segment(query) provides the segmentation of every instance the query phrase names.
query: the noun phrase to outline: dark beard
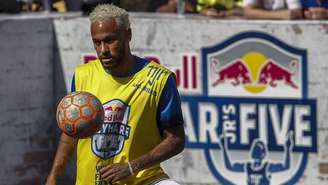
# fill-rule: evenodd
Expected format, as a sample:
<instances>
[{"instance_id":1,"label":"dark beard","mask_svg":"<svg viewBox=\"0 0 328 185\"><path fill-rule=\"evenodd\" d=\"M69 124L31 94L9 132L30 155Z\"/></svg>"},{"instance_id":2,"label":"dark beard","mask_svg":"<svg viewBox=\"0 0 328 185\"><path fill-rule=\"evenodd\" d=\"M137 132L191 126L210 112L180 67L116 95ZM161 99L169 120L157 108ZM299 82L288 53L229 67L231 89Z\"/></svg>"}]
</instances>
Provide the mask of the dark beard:
<instances>
[{"instance_id":1,"label":"dark beard","mask_svg":"<svg viewBox=\"0 0 328 185\"><path fill-rule=\"evenodd\" d=\"M118 56L116 58L112 58L116 61L114 62L118 65L116 67L120 65L124 65L125 61L126 62L124 58L126 52L125 49L124 44L122 44L119 49ZM112 73L112 69L106 69L105 67L105 71L109 74L113 75ZM114 68L115 70L115 67Z\"/></svg>"}]
</instances>

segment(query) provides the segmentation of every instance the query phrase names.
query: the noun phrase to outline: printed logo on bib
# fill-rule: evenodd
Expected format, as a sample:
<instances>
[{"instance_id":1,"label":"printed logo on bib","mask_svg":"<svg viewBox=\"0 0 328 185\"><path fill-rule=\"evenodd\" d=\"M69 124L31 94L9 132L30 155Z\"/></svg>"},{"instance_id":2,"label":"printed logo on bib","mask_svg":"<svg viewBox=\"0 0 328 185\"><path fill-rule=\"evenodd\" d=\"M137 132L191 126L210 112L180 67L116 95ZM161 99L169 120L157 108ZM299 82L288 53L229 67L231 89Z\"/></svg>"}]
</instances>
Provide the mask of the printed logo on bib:
<instances>
[{"instance_id":1,"label":"printed logo on bib","mask_svg":"<svg viewBox=\"0 0 328 185\"><path fill-rule=\"evenodd\" d=\"M125 103L117 99L115 99L108 102L103 105L105 112L105 118L104 123L101 130L96 133L92 138L92 150L95 155L103 159L108 159L118 154L122 151L124 144L125 140L129 138L130 128L128 125L129 115L130 111L130 107Z\"/></svg>"}]
</instances>

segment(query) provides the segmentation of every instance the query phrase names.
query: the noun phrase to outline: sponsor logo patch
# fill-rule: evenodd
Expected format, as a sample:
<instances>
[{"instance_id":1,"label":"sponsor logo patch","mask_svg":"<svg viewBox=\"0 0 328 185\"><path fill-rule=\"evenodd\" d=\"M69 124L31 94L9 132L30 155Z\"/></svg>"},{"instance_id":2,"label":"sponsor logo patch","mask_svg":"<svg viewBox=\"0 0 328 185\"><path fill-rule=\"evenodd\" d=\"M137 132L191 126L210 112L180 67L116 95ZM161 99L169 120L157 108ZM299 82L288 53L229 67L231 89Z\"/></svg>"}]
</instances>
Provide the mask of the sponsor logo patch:
<instances>
[{"instance_id":1,"label":"sponsor logo patch","mask_svg":"<svg viewBox=\"0 0 328 185\"><path fill-rule=\"evenodd\" d=\"M114 99L104 104L103 106L105 113L105 118L103 126L101 130L97 133L93 135L92 140L92 150L95 155L103 159L108 159L118 154L122 151L124 144L125 140L129 138L130 131L130 127L128 121L129 119L130 107L119 99Z\"/></svg>"}]
</instances>

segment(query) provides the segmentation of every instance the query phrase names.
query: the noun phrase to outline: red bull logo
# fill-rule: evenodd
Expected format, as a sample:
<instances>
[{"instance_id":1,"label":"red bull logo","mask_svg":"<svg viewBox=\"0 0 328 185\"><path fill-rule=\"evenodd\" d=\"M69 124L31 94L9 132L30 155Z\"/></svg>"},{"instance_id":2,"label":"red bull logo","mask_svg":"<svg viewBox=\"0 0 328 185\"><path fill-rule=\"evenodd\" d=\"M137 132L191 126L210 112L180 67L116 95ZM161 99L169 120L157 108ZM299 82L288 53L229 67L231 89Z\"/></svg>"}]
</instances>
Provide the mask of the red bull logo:
<instances>
[{"instance_id":1,"label":"red bull logo","mask_svg":"<svg viewBox=\"0 0 328 185\"><path fill-rule=\"evenodd\" d=\"M283 66L273 59L269 59L261 53L253 51L247 53L240 58L236 59L229 63L224 66L220 67L220 61L214 57L211 64L217 75L217 79L212 83L212 87L225 83L229 83L234 86L242 85L244 89L250 93L260 93L264 91L268 85L273 88L281 88L283 86L288 86L291 88L297 89L299 87L293 79L293 76L297 67L297 61L290 61L289 69ZM278 85L279 82L280 87Z\"/></svg>"},{"instance_id":2,"label":"red bull logo","mask_svg":"<svg viewBox=\"0 0 328 185\"><path fill-rule=\"evenodd\" d=\"M94 136L93 134L91 145L93 153L98 157L102 159L108 159L120 153L126 140L129 138L130 132L129 120L130 108L126 103L119 99L115 99L110 101L103 104L105 112L105 119L101 129Z\"/></svg>"},{"instance_id":3,"label":"red bull logo","mask_svg":"<svg viewBox=\"0 0 328 185\"><path fill-rule=\"evenodd\" d=\"M289 70L282 67L274 61L269 60L263 67L259 75L258 83L261 84L267 85L268 83L271 87L275 87L278 85L274 82L279 81L284 81L286 84L287 85L293 88L297 89L297 85L292 81L292 77L293 73ZM296 62L293 62L292 64L293 68L296 64Z\"/></svg>"},{"instance_id":4,"label":"red bull logo","mask_svg":"<svg viewBox=\"0 0 328 185\"><path fill-rule=\"evenodd\" d=\"M269 50L260 50L256 51L254 50L246 51L237 55L237 58L233 58L233 53L226 51L221 54L211 55L209 58L209 63L210 73L209 80L210 84L208 89L210 94L220 96L240 95L254 97L259 96L268 97L300 97L303 89L301 81L301 71L300 58L294 55L289 55L278 50L274 46ZM235 48L245 47L245 42L241 46L237 46L230 50L236 50ZM251 42L250 45L263 45L263 43L257 43ZM231 56L229 56L230 60L226 60L227 56L226 56L228 52ZM230 94L232 89L234 89L234 93ZM267 48L270 46L268 45L262 48Z\"/></svg>"},{"instance_id":5,"label":"red bull logo","mask_svg":"<svg viewBox=\"0 0 328 185\"><path fill-rule=\"evenodd\" d=\"M121 112L123 109L123 108L117 105L112 105L114 106L109 106L105 108L105 111L117 112Z\"/></svg>"},{"instance_id":6,"label":"red bull logo","mask_svg":"<svg viewBox=\"0 0 328 185\"><path fill-rule=\"evenodd\" d=\"M247 67L242 61L238 60L236 60L236 61L231 64L230 64L217 72L219 79L215 81L212 85L213 86L215 86L221 83L225 82L225 80L234 80L230 83L235 86L243 84L247 84L251 83L250 75L249 71ZM213 63L215 66L218 65L217 59L216 61L214 58Z\"/></svg>"}]
</instances>

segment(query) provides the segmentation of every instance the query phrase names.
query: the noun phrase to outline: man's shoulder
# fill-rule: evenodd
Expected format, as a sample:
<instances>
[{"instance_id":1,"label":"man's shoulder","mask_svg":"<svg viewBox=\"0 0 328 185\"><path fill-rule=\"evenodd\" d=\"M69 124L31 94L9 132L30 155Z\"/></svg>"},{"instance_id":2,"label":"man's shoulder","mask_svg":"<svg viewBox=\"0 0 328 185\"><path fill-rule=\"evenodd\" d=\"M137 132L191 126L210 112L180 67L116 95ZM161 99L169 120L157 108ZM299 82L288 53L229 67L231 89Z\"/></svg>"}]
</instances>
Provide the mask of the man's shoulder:
<instances>
[{"instance_id":1,"label":"man's shoulder","mask_svg":"<svg viewBox=\"0 0 328 185\"><path fill-rule=\"evenodd\" d=\"M76 72L83 71L89 71L97 68L99 61L98 59L91 61L85 64L81 64L76 67L75 70Z\"/></svg>"},{"instance_id":2,"label":"man's shoulder","mask_svg":"<svg viewBox=\"0 0 328 185\"><path fill-rule=\"evenodd\" d=\"M136 56L137 60L137 65L135 65L135 70L138 71L143 69L148 71L148 73L159 71L160 73L161 71L165 73L171 73L171 70L167 68L167 67L160 64L153 60L147 58L143 58Z\"/></svg>"},{"instance_id":3,"label":"man's shoulder","mask_svg":"<svg viewBox=\"0 0 328 185\"><path fill-rule=\"evenodd\" d=\"M146 66L152 68L157 68L168 71L171 71L169 68L163 65L152 60L149 60L149 64Z\"/></svg>"},{"instance_id":4,"label":"man's shoulder","mask_svg":"<svg viewBox=\"0 0 328 185\"><path fill-rule=\"evenodd\" d=\"M151 62L145 67L147 67L148 73L148 74L153 76L153 74L151 73L158 74L165 76L168 76L173 73L170 69L165 66L162 65L155 62Z\"/></svg>"}]
</instances>

